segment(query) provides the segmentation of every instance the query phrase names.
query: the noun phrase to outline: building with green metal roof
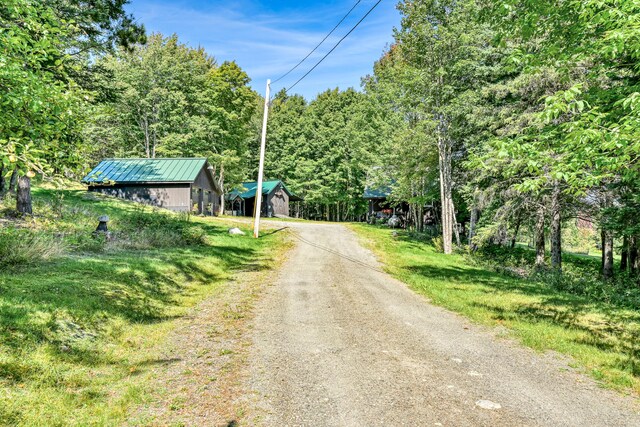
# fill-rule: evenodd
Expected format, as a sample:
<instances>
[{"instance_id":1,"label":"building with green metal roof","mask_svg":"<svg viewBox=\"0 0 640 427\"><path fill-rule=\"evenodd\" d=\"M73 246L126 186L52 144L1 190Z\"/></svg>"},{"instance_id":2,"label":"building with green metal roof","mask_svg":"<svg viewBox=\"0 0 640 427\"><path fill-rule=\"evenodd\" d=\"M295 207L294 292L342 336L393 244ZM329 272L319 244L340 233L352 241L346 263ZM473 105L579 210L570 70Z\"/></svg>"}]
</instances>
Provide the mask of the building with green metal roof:
<instances>
[{"instance_id":1,"label":"building with green metal roof","mask_svg":"<svg viewBox=\"0 0 640 427\"><path fill-rule=\"evenodd\" d=\"M263 181L262 194L262 203L261 216L269 217L282 216L286 217L290 215L290 211L289 202L302 201L302 198L291 192L281 180L269 180ZM254 215L255 199L257 191L257 181L242 183L243 189L231 192L226 198L228 207L231 212L241 215L250 216Z\"/></svg>"},{"instance_id":2,"label":"building with green metal roof","mask_svg":"<svg viewBox=\"0 0 640 427\"><path fill-rule=\"evenodd\" d=\"M368 212L367 216L369 221L373 220L380 217L385 218L395 214L406 215L409 209L408 203L404 202L391 202L392 186L395 185L395 181L390 181L388 185L366 185L364 192L363 197L368 203Z\"/></svg>"},{"instance_id":3,"label":"building with green metal roof","mask_svg":"<svg viewBox=\"0 0 640 427\"><path fill-rule=\"evenodd\" d=\"M169 209L176 211L195 211L203 214L216 215L220 206L220 196L222 192L218 187L211 167L205 158L165 158L143 159L104 159L81 181L88 185L89 191L101 193Z\"/></svg>"}]
</instances>

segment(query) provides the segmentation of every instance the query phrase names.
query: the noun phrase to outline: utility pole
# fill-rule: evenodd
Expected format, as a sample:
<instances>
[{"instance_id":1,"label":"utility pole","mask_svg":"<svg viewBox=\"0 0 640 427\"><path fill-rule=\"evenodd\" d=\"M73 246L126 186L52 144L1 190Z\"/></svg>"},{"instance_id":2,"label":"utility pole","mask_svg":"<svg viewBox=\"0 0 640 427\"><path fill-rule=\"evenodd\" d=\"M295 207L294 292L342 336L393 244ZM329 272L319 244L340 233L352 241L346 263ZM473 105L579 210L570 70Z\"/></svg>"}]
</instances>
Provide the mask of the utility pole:
<instances>
[{"instance_id":1,"label":"utility pole","mask_svg":"<svg viewBox=\"0 0 640 427\"><path fill-rule=\"evenodd\" d=\"M254 211L254 237L259 238L259 231L261 210L262 198L262 192L265 152L266 142L267 124L269 107L270 89L271 80L267 80L265 101L262 132L258 177L255 200Z\"/></svg>"}]
</instances>

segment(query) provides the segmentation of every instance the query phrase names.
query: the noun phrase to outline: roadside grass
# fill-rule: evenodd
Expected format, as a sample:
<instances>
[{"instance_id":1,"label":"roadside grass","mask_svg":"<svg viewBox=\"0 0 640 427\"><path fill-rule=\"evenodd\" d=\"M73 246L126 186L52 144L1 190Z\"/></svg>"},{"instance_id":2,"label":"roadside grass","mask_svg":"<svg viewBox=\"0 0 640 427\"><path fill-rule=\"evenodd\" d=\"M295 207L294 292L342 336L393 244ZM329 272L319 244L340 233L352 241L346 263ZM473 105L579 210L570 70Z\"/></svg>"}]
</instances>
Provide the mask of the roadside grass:
<instances>
[{"instance_id":1,"label":"roadside grass","mask_svg":"<svg viewBox=\"0 0 640 427\"><path fill-rule=\"evenodd\" d=\"M36 215L19 226L36 235L55 235L66 250L50 259L0 268L0 425L23 426L122 425L132 408L148 400L153 366L174 363L163 358L163 343L180 319L197 303L220 292L232 276L240 271L269 269L272 260L282 246L281 234L271 234L257 240L248 236L229 236L226 221L192 217L185 226L183 218L109 198L87 199L84 192L35 189ZM96 245L90 235L97 224L97 215L108 214L112 219L109 226L115 233L128 222L131 215L154 224L156 215L167 215L162 224L167 227L191 233L196 225L197 238L185 240L177 243L141 241L143 245ZM50 212L62 198L63 216ZM174 233L156 235L157 239L175 238ZM15 221L3 221L0 225L2 229Z\"/></svg>"},{"instance_id":2,"label":"roadside grass","mask_svg":"<svg viewBox=\"0 0 640 427\"><path fill-rule=\"evenodd\" d=\"M610 303L594 301L588 298L559 291L543 283L502 274L476 265L465 256L456 254L448 256L437 252L429 243L410 238L404 231L393 237L390 229L352 223L351 228L356 231L365 245L374 251L389 273L406 283L415 291L427 297L434 303L461 314L476 322L487 326L508 328L508 334L527 346L539 351L553 350L572 357L572 366L589 374L604 386L637 396L640 394L640 310ZM570 263L581 258L569 256L564 261Z\"/></svg>"}]
</instances>

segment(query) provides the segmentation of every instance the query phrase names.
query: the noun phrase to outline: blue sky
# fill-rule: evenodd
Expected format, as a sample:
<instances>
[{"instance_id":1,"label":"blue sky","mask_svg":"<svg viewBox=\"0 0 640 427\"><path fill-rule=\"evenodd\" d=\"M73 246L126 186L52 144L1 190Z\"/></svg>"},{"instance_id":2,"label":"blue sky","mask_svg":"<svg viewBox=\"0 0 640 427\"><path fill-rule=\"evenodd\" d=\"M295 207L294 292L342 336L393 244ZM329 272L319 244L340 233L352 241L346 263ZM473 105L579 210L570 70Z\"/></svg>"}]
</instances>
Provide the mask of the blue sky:
<instances>
[{"instance_id":1,"label":"blue sky","mask_svg":"<svg viewBox=\"0 0 640 427\"><path fill-rule=\"evenodd\" d=\"M238 1L198 0L132 0L127 8L146 28L148 32L160 32L166 35L176 33L182 41L192 46L201 46L220 63L226 60L235 60L251 76L253 88L263 94L267 78L274 80L303 58L335 25L357 0L311 1L270 1L242 0ZM397 0L384 0L367 18L322 64L292 91L313 99L316 94L329 88L360 88L360 78L371 73L373 62L379 58L392 39L393 28L400 24L400 16L395 7ZM363 0L336 32L304 64L272 88L275 92L284 86L289 87L327 51L366 13L376 0Z\"/></svg>"}]
</instances>

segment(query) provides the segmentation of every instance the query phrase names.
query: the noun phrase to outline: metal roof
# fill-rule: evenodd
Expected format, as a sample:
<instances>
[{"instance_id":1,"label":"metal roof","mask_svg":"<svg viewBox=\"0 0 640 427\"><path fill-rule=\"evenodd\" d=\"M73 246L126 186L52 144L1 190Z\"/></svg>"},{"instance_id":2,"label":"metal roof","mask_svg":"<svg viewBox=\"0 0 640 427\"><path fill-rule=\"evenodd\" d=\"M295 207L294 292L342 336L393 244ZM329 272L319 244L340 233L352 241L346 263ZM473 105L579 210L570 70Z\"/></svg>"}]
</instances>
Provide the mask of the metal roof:
<instances>
[{"instance_id":1,"label":"metal roof","mask_svg":"<svg viewBox=\"0 0 640 427\"><path fill-rule=\"evenodd\" d=\"M297 201L303 199L297 196L289 190L281 180L270 180L268 181L263 181L262 194L267 195L271 193L274 190L281 184L283 189L289 194L291 201ZM247 190L243 191L245 192L233 191L229 194L232 196L239 196L243 199L253 198L256 196L257 188L257 182L253 181L254 182L245 182L241 185Z\"/></svg>"},{"instance_id":2,"label":"metal roof","mask_svg":"<svg viewBox=\"0 0 640 427\"><path fill-rule=\"evenodd\" d=\"M383 186L375 188L367 187L366 186L363 197L365 199L382 199L386 198L390 196L392 191L390 186Z\"/></svg>"},{"instance_id":3,"label":"metal roof","mask_svg":"<svg viewBox=\"0 0 640 427\"><path fill-rule=\"evenodd\" d=\"M193 182L207 162L205 158L164 158L148 159L106 159L101 162L81 181L85 183L101 183L105 182L124 183L140 183Z\"/></svg>"}]
</instances>

